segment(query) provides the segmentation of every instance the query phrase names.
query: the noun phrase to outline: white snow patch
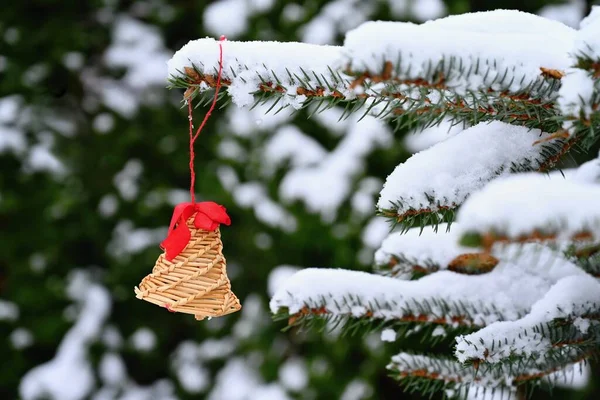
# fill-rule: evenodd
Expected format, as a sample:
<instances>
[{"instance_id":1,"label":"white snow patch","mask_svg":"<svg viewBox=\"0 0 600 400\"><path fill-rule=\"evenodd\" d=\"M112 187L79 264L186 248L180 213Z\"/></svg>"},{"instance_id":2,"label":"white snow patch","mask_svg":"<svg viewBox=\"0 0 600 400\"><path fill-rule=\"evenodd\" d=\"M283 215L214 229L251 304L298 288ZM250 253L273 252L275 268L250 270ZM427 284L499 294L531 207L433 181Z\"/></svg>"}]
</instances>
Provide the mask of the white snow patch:
<instances>
[{"instance_id":1,"label":"white snow patch","mask_svg":"<svg viewBox=\"0 0 600 400\"><path fill-rule=\"evenodd\" d=\"M295 91L299 83L295 75L305 78L302 71L311 71L332 81L332 77L329 68L339 57L341 48L332 46L322 46L291 42L246 42L224 41L222 45L223 49L223 78L232 81L227 89L234 103L241 107L253 104L252 92L256 91L262 82L260 76L266 81L277 82L279 78L281 85L288 90L283 102L299 108L302 101ZM173 77L182 76L185 67L196 67L202 74L217 75L219 63L219 41L209 38L191 41L180 49L168 63L168 74ZM310 76L308 80L312 87L320 86L319 82ZM341 84L339 90L344 88Z\"/></svg>"},{"instance_id":2,"label":"white snow patch","mask_svg":"<svg viewBox=\"0 0 600 400\"><path fill-rule=\"evenodd\" d=\"M269 296L273 296L278 288L282 286L284 282L301 269L302 268L294 266L286 265L281 265L272 269L268 277L267 291Z\"/></svg>"},{"instance_id":3,"label":"white snow patch","mask_svg":"<svg viewBox=\"0 0 600 400\"><path fill-rule=\"evenodd\" d=\"M347 33L343 49L346 60L352 70L380 73L382 68L382 59L400 63L392 74L401 79L414 79L426 77L430 64L435 65L445 57L453 56L460 59L464 68L469 69L485 59L485 67L466 78L451 74L445 76L446 82L454 88L477 90L489 87L497 77L507 72L506 86L511 81L510 90L515 91L525 88L540 78L540 67L563 70L572 65L567 53L572 49L575 31L561 23L514 10L497 10L493 11L455 15L418 25L398 22L368 22ZM554 44L550 49L547 45L548 40ZM396 71L402 71L400 75L396 75Z\"/></svg>"},{"instance_id":4,"label":"white snow patch","mask_svg":"<svg viewBox=\"0 0 600 400\"><path fill-rule=\"evenodd\" d=\"M530 168L535 169L541 162L541 145L532 145L535 141L548 136L539 130L516 126L497 121L482 123L465 130L458 135L437 144L426 151L415 154L405 162L397 166L386 180L377 206L381 210L393 208L400 214L411 209L436 208L440 206L454 207L460 204L473 192L481 188L490 180L500 175L508 174L513 163L531 162ZM434 196L435 204L427 198L426 194Z\"/></svg>"},{"instance_id":5,"label":"white snow patch","mask_svg":"<svg viewBox=\"0 0 600 400\"><path fill-rule=\"evenodd\" d=\"M130 340L132 346L135 349L142 352L148 352L153 350L156 346L157 339L155 333L150 329L146 327L140 327L131 335Z\"/></svg>"},{"instance_id":6,"label":"white snow patch","mask_svg":"<svg viewBox=\"0 0 600 400\"><path fill-rule=\"evenodd\" d=\"M0 320L13 321L17 320L19 316L19 309L17 305L9 301L0 299Z\"/></svg>"},{"instance_id":7,"label":"white snow patch","mask_svg":"<svg viewBox=\"0 0 600 400\"><path fill-rule=\"evenodd\" d=\"M600 237L600 185L586 184L560 178L553 178L543 174L526 173L517 174L491 182L482 190L472 195L459 211L457 218L459 234L470 232L495 232L514 238L529 234L535 230L557 234L559 239L570 239L572 235L587 231L596 237Z\"/></svg>"},{"instance_id":8,"label":"white snow patch","mask_svg":"<svg viewBox=\"0 0 600 400\"><path fill-rule=\"evenodd\" d=\"M304 360L300 358L289 358L280 366L278 375L282 386L291 391L298 392L306 388L308 381L308 374L306 364Z\"/></svg>"},{"instance_id":9,"label":"white snow patch","mask_svg":"<svg viewBox=\"0 0 600 400\"><path fill-rule=\"evenodd\" d=\"M336 269L305 269L286 280L271 299L270 306L272 312L276 313L282 308L287 308L290 314L298 313L303 307L316 308L323 306L332 314L349 314L358 318L370 311L374 317L388 320L401 318L411 313L422 314L423 310L414 304L428 301L432 306L431 318L440 317L464 316L465 311L456 304L465 304L475 325L486 325L499 320L514 320L526 314L532 305L542 297L554 283L566 276L587 275L578 267L565 260L547 248L532 245L524 247L508 261L502 261L488 274L469 276L448 271L437 272L415 281L404 281L361 272ZM431 299L447 301L449 310L444 310ZM367 304L380 304L371 310L367 308Z\"/></svg>"},{"instance_id":10,"label":"white snow patch","mask_svg":"<svg viewBox=\"0 0 600 400\"><path fill-rule=\"evenodd\" d=\"M438 143L457 135L465 129L462 124L455 124L454 126L450 120L445 119L440 124L423 129L411 131L403 138L403 143L407 150L413 153L417 153L427 149Z\"/></svg>"},{"instance_id":11,"label":"white snow patch","mask_svg":"<svg viewBox=\"0 0 600 400\"><path fill-rule=\"evenodd\" d=\"M546 352L552 345L550 340L542 334L535 331L535 327L550 322L556 318L575 318L580 317L592 307L600 304L600 282L586 274L574 276L567 276L557 282L539 301L535 302L527 315L517 321L503 321L494 323L474 333L456 338L457 343L455 355L460 362L464 362L469 359L483 359L491 363L498 363L510 355L529 355ZM492 347L492 342L501 343ZM544 362L543 356L539 361ZM523 334L526 329L528 334Z\"/></svg>"},{"instance_id":12,"label":"white snow patch","mask_svg":"<svg viewBox=\"0 0 600 400\"><path fill-rule=\"evenodd\" d=\"M44 397L48 397L64 400L79 400L89 395L95 384L94 373L88 361L88 348L99 337L103 325L110 312L111 302L111 296L107 289L90 281L86 273L78 270L71 274L67 293L79 305L80 309L76 322L63 338L53 359L32 369L22 378L19 389L21 397L25 400L32 400Z\"/></svg>"},{"instance_id":13,"label":"white snow patch","mask_svg":"<svg viewBox=\"0 0 600 400\"><path fill-rule=\"evenodd\" d=\"M384 329L381 333L381 340L385 342L394 342L396 339L396 332L392 329L391 329L387 328L389 329Z\"/></svg>"}]
</instances>

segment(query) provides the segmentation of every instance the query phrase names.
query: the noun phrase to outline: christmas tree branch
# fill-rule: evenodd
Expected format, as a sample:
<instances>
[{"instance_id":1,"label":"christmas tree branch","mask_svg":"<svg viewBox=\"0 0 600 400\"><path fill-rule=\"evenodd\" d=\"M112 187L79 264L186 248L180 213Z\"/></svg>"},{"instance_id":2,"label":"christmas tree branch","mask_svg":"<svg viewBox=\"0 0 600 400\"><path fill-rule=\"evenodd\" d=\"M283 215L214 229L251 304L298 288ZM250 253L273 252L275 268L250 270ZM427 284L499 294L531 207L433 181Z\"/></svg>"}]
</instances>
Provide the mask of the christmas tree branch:
<instances>
[{"instance_id":1,"label":"christmas tree branch","mask_svg":"<svg viewBox=\"0 0 600 400\"><path fill-rule=\"evenodd\" d=\"M433 273L443 269L464 274L476 275L491 271L498 264L498 259L488 253L475 253L469 248L458 245L458 235L451 229L449 224L443 223L436 227L413 228L405 232L392 232L384 240L375 255L375 270L380 274L401 279L412 279Z\"/></svg>"},{"instance_id":2,"label":"christmas tree branch","mask_svg":"<svg viewBox=\"0 0 600 400\"><path fill-rule=\"evenodd\" d=\"M404 231L414 226L437 225L442 222L451 222L456 208L463 203L471 193L480 189L489 181L503 174L536 170L544 166L555 156L565 150L562 138L556 138L542 132L499 122L479 124L463 131L459 134L435 145L424 152L415 154L404 163L399 165L388 177L377 205L381 215L388 217ZM435 177L435 179L422 179L423 176Z\"/></svg>"},{"instance_id":3,"label":"christmas tree branch","mask_svg":"<svg viewBox=\"0 0 600 400\"><path fill-rule=\"evenodd\" d=\"M479 246L489 250L496 243L521 242L575 242L581 245L586 243L593 244L600 240L600 210L597 199L600 198L600 189L597 185L567 180L563 178L549 179L545 174L523 174L492 182L465 203L457 218L460 223L461 243L466 246ZM481 207L497 210L482 217ZM534 210L537 212L524 215L522 210ZM540 203L540 193L545 193L544 201Z\"/></svg>"},{"instance_id":4,"label":"christmas tree branch","mask_svg":"<svg viewBox=\"0 0 600 400\"><path fill-rule=\"evenodd\" d=\"M484 362L490 364L513 363L518 360L543 366L549 359L558 364L565 364L574 352L579 353L597 350L600 343L600 282L586 274L564 277L550 289L547 294L534 305L528 315L519 320L500 322L489 326L469 335L458 337L455 355L462 362Z\"/></svg>"}]
</instances>

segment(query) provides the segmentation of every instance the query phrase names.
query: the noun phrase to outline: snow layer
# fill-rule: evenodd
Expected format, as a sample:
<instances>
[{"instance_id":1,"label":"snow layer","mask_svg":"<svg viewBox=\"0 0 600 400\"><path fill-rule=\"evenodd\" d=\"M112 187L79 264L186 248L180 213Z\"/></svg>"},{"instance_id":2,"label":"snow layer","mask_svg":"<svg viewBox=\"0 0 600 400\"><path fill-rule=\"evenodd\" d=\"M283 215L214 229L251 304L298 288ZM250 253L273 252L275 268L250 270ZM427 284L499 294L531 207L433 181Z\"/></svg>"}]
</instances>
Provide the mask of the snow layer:
<instances>
[{"instance_id":1,"label":"snow layer","mask_svg":"<svg viewBox=\"0 0 600 400\"><path fill-rule=\"evenodd\" d=\"M77 321L64 337L53 359L43 364L37 366L25 374L18 389L23 400L32 400L47 397L64 400L78 400L86 397L94 387L95 382L94 373L88 359L88 347L99 338L103 325L110 312L111 302L109 293L107 289L90 281L85 273L78 271L72 277L68 289L69 296L77 302L81 308Z\"/></svg>"},{"instance_id":2,"label":"snow layer","mask_svg":"<svg viewBox=\"0 0 600 400\"><path fill-rule=\"evenodd\" d=\"M515 91L525 88L540 78L540 67L563 70L572 64L567 54L571 49L575 31L561 23L514 10L498 10L494 11L456 15L418 25L399 22L368 22L347 33L344 45L344 55L352 71L367 71L378 74L382 72L383 61L391 61L395 67L395 77L402 79L431 78L431 66L454 57L454 66L462 65L462 69L472 71L467 78L459 76L458 68L446 71L445 79L449 86L475 90L489 87L506 74L502 87Z\"/></svg>"},{"instance_id":3,"label":"snow layer","mask_svg":"<svg viewBox=\"0 0 600 400\"><path fill-rule=\"evenodd\" d=\"M589 58L596 60L600 59L600 6L597 5L592 7L591 13L580 22L580 29L577 33L574 44L575 50L575 55L585 54Z\"/></svg>"},{"instance_id":4,"label":"snow layer","mask_svg":"<svg viewBox=\"0 0 600 400\"><path fill-rule=\"evenodd\" d=\"M423 267L434 266L438 269L445 269L452 260L461 254L474 252L472 248L463 247L458 245L459 237L456 233L456 225L452 225L454 229L448 231L448 225L444 223L439 225L436 233L433 226L427 226L422 232L420 228L409 229L406 233L394 232L389 234L375 254L375 265L387 265L394 257L397 262L392 271L392 275L399 277L410 277L413 266L419 266Z\"/></svg>"},{"instance_id":5,"label":"snow layer","mask_svg":"<svg viewBox=\"0 0 600 400\"><path fill-rule=\"evenodd\" d=\"M300 86L300 79L309 82L312 87L323 86L323 77L333 84L332 74L330 68L334 68L340 57L340 47L314 45L292 42L245 42L223 41L223 78L232 80L227 89L234 103L242 107L253 103L253 94L263 82L279 82L287 91L289 95L285 101L295 107L300 107L306 96L297 96L296 89ZM209 38L191 41L182 47L167 64L169 77L184 77L184 68L193 66L205 75L216 75L219 68L219 41ZM344 90L340 84L339 91ZM308 78L304 72L310 73Z\"/></svg>"},{"instance_id":6,"label":"snow layer","mask_svg":"<svg viewBox=\"0 0 600 400\"><path fill-rule=\"evenodd\" d=\"M594 104L594 99L597 95L599 90L590 72L584 69L574 68L569 68L561 81L561 87L559 91L558 105L559 109L564 116L569 116L577 118L589 118L592 113ZM572 58L571 65L577 65L579 57L596 62L600 57L600 6L594 6L591 13L581 23L580 29L575 35L573 48L570 53ZM572 120L567 120L564 125L565 129L569 130L573 125Z\"/></svg>"},{"instance_id":7,"label":"snow layer","mask_svg":"<svg viewBox=\"0 0 600 400\"><path fill-rule=\"evenodd\" d=\"M456 135L465 129L462 124L453 124L449 119L444 119L440 124L423 129L416 130L408 133L403 139L403 143L407 150L413 153L416 153L427 149L438 143L448 139Z\"/></svg>"},{"instance_id":8,"label":"snow layer","mask_svg":"<svg viewBox=\"0 0 600 400\"><path fill-rule=\"evenodd\" d=\"M411 209L435 208L439 206L453 207L460 204L473 192L483 187L485 183L497 176L509 173L513 164L529 164L529 168L534 169L540 165L542 146L532 144L537 140L547 136L539 130L516 126L497 121L482 123L465 130L456 136L435 145L426 151L416 154L400 165L388 176L377 205L380 210L397 208L399 215ZM427 199L427 195L434 197L434 204Z\"/></svg>"},{"instance_id":9,"label":"snow layer","mask_svg":"<svg viewBox=\"0 0 600 400\"><path fill-rule=\"evenodd\" d=\"M526 314L531 306L547 292L553 284L563 277L585 275L583 271L548 249L535 246L527 246L510 261L502 261L490 273L476 276L463 275L448 271L442 271L414 281L404 281L360 272L337 269L305 269L292 276L277 290L270 303L271 312L276 313L286 307L291 315L299 312L303 307L316 308L324 307L331 313L338 315L350 315L354 317L364 317L368 312L372 312L372 317L390 320L424 313L423 305L427 302L433 308L428 314L429 319L444 318L451 324L450 317L466 317L477 325L486 325L499 320L514 320ZM448 308L444 308L439 302L447 302Z\"/></svg>"},{"instance_id":10,"label":"snow layer","mask_svg":"<svg viewBox=\"0 0 600 400\"><path fill-rule=\"evenodd\" d=\"M594 81L590 75L586 70L575 68L568 68L566 74L561 80L561 87L559 90L559 96L557 100L557 105L563 116L571 116L576 118L580 118L581 114L588 119L592 111L592 99L594 92ZM568 128L573 123L567 120L565 128Z\"/></svg>"},{"instance_id":11,"label":"snow layer","mask_svg":"<svg viewBox=\"0 0 600 400\"><path fill-rule=\"evenodd\" d=\"M599 157L593 160L587 162L578 167L575 171L571 179L577 182L586 183L600 183L600 154Z\"/></svg>"},{"instance_id":12,"label":"snow layer","mask_svg":"<svg viewBox=\"0 0 600 400\"><path fill-rule=\"evenodd\" d=\"M533 233L535 231L557 235L559 239L568 239L577 233L588 232L596 237L600 236L600 185L588 184L557 178L553 179L546 175L534 173L518 174L491 182L482 190L472 195L459 211L457 218L460 234L476 232L481 233L493 232L512 238Z\"/></svg>"},{"instance_id":13,"label":"snow layer","mask_svg":"<svg viewBox=\"0 0 600 400\"><path fill-rule=\"evenodd\" d=\"M492 324L474 333L456 338L457 342L455 354L460 362L464 362L470 359L484 359L488 362L493 363L499 362L511 355L529 355L545 352L552 345L549 339L533 331L536 327L549 322L556 318L566 318L573 319L581 316L592 308L596 310L600 302L600 282L589 275L567 276L560 280L537 302L533 306L530 313L517 321L503 321ZM541 362L546 362L543 358ZM492 346L495 341L496 345Z\"/></svg>"}]
</instances>

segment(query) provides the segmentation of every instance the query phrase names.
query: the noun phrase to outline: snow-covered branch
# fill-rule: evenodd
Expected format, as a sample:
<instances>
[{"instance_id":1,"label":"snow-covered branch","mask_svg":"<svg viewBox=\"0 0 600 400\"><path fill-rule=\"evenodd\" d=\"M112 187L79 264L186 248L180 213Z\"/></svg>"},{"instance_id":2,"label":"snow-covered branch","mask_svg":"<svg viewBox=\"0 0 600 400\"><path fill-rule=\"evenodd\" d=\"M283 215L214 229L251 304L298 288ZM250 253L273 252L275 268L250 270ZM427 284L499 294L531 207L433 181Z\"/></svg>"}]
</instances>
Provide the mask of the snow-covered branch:
<instances>
[{"instance_id":1,"label":"snow-covered branch","mask_svg":"<svg viewBox=\"0 0 600 400\"><path fill-rule=\"evenodd\" d=\"M414 155L408 160L400 165L388 176L377 205L380 212L407 227L413 226L418 221L423 225L440 222L436 213L443 211L454 210L473 192L480 189L489 181L499 176L513 172L535 170L544 164L545 160L560 152L562 141L555 139L545 140L549 136L539 131L495 121L490 123L481 123L464 131L457 135L437 144L425 151ZM416 218L427 216L419 221Z\"/></svg>"},{"instance_id":2,"label":"snow-covered branch","mask_svg":"<svg viewBox=\"0 0 600 400\"><path fill-rule=\"evenodd\" d=\"M458 242L459 237L456 233L456 224L452 225L452 230L447 223L442 223L436 228L429 226L423 229L415 228L409 229L406 233L396 232L389 234L375 254L375 262L376 272L402 279L409 279L416 276L433 273L445 269L456 272L470 274L478 274L488 272L499 262L496 258L489 254L483 253L474 253L472 248L460 246Z\"/></svg>"},{"instance_id":3,"label":"snow-covered branch","mask_svg":"<svg viewBox=\"0 0 600 400\"><path fill-rule=\"evenodd\" d=\"M527 315L519 320L498 322L490 325L472 334L458 337L455 355L462 362L475 360L490 363L498 363L517 357L528 358L536 365L543 366L549 358L573 357L573 350L579 351L590 347L596 351L600 342L600 283L589 275L568 276L560 280L535 304Z\"/></svg>"},{"instance_id":4,"label":"snow-covered branch","mask_svg":"<svg viewBox=\"0 0 600 400\"><path fill-rule=\"evenodd\" d=\"M459 212L457 218L463 243L482 246L489 249L495 242L560 241L600 241L600 186L541 174L519 174L492 182L483 189L469 198Z\"/></svg>"},{"instance_id":5,"label":"snow-covered branch","mask_svg":"<svg viewBox=\"0 0 600 400\"><path fill-rule=\"evenodd\" d=\"M304 323L310 320L337 317L347 320L358 319L381 323L400 324L410 322L472 327L485 326L497 321L515 320L525 315L533 304L541 298L555 282L566 276L585 274L579 268L564 259L556 258L556 254L548 249L532 246L501 262L489 273L474 276L442 271L424 277L415 281L406 281L354 271L331 269L306 269L297 273L286 281L273 297L270 304L272 312L284 318L291 318L290 324Z\"/></svg>"}]
</instances>

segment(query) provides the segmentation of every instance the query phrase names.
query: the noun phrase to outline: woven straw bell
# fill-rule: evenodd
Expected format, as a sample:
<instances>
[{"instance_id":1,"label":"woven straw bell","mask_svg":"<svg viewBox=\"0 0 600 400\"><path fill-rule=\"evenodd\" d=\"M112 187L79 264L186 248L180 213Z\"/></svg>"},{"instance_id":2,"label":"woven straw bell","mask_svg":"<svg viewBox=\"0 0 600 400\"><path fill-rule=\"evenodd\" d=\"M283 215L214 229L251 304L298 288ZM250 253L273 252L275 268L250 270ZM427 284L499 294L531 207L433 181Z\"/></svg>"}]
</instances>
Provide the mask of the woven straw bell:
<instances>
[{"instance_id":1,"label":"woven straw bell","mask_svg":"<svg viewBox=\"0 0 600 400\"><path fill-rule=\"evenodd\" d=\"M231 285L226 272L226 261L222 252L223 247L219 228L212 230L205 230L194 226L195 213L185 221L190 232L190 240L183 250L170 261L167 257L167 251L160 255L151 273L142 280L139 286L134 289L137 298L162 306L173 312L179 312L193 314L197 320L230 314L241 309L240 301L231 290Z\"/></svg>"}]
</instances>

